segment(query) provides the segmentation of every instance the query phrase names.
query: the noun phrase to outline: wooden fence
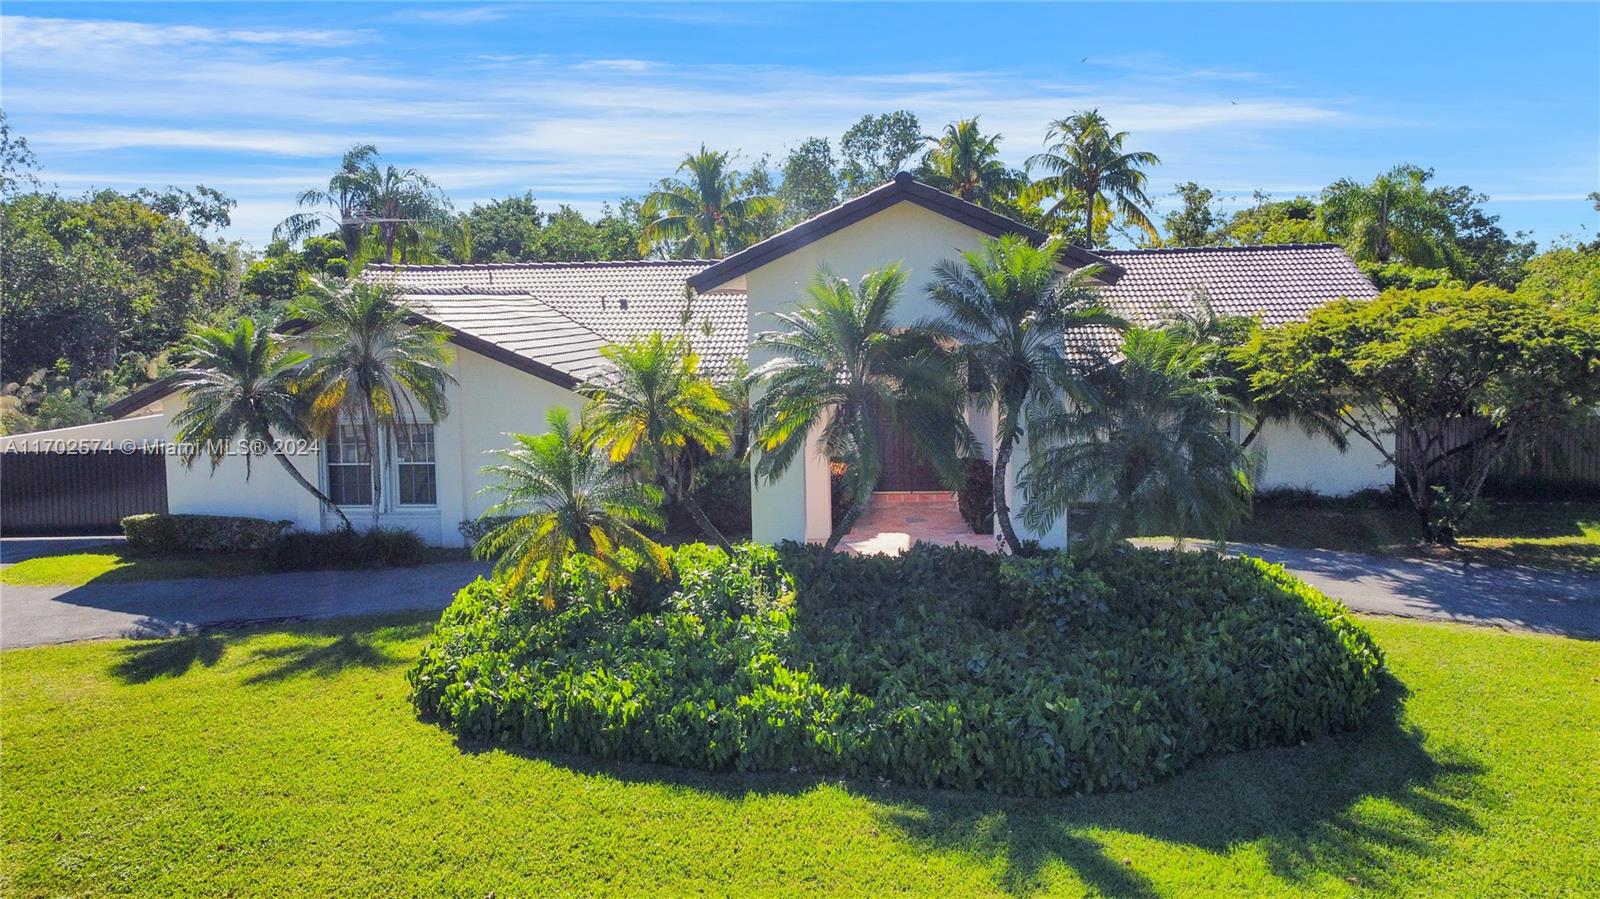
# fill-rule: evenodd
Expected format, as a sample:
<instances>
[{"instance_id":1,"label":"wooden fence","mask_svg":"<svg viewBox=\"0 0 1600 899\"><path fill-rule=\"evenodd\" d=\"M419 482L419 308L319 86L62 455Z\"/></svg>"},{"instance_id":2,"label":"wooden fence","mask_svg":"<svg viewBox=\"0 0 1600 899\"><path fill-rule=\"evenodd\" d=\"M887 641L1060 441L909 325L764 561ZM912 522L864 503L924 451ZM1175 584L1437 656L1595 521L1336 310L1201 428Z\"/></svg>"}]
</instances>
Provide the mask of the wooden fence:
<instances>
[{"instance_id":1,"label":"wooden fence","mask_svg":"<svg viewBox=\"0 0 1600 899\"><path fill-rule=\"evenodd\" d=\"M1526 495L1555 499L1571 496L1600 496L1600 415L1554 433L1543 435L1524 446L1511 447L1501 458L1485 483L1485 491L1492 495ZM1445 431L1445 451L1463 445L1481 435L1486 427L1484 422L1473 420L1453 420L1447 424ZM1399 462L1408 462L1407 442L1401 439L1397 444Z\"/></svg>"},{"instance_id":2,"label":"wooden fence","mask_svg":"<svg viewBox=\"0 0 1600 899\"><path fill-rule=\"evenodd\" d=\"M131 514L167 511L166 466L162 453L139 451L130 452L110 451L74 453L38 452L0 452L0 532L7 536L27 536L120 533L120 519Z\"/></svg>"}]
</instances>

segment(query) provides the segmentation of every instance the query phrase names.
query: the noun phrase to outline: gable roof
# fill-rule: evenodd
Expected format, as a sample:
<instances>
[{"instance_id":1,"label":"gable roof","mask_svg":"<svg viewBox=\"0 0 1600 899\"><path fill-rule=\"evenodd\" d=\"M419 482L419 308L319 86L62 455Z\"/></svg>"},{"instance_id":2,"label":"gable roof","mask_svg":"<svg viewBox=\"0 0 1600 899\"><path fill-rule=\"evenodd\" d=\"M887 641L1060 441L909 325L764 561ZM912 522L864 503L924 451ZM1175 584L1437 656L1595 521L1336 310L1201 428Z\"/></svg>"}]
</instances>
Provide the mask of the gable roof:
<instances>
[{"instance_id":1,"label":"gable roof","mask_svg":"<svg viewBox=\"0 0 1600 899\"><path fill-rule=\"evenodd\" d=\"M746 273L901 202L910 202L973 228L992 237L1015 233L1036 244L1044 241L1048 235L1020 222L918 181L907 172L900 172L889 182L832 208L705 268L688 279L689 286L702 293L713 290ZM1073 247L1066 250L1066 260L1075 266L1097 264L1105 266L1108 274L1116 273L1116 265L1092 253Z\"/></svg>"}]
</instances>

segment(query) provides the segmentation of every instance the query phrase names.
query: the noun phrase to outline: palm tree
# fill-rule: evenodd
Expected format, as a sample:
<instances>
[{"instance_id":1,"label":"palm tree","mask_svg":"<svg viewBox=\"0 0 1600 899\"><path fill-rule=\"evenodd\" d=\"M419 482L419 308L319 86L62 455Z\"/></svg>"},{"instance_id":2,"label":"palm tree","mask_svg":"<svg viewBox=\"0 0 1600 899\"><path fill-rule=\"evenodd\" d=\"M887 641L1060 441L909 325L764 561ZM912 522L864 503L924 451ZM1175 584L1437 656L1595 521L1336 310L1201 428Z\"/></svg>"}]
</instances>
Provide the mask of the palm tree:
<instances>
[{"instance_id":1,"label":"palm tree","mask_svg":"<svg viewBox=\"0 0 1600 899\"><path fill-rule=\"evenodd\" d=\"M927 334L896 331L890 316L908 275L899 264L864 276L858 287L822 269L807 288L808 303L793 312L777 315L787 330L758 334L752 346L776 354L752 373L752 381L761 391L752 408L757 477L774 483L810 444L814 430L820 426L821 445L831 459L848 459L846 489L854 500L830 535L824 549L831 552L865 510L882 468L883 457L878 427L882 421L911 436L916 446L949 483L960 478L959 452L972 449L973 440L961 413L965 392L951 359Z\"/></svg>"},{"instance_id":2,"label":"palm tree","mask_svg":"<svg viewBox=\"0 0 1600 899\"><path fill-rule=\"evenodd\" d=\"M376 236L385 261L393 263L396 244L421 247L427 231L441 228L445 220L450 204L438 187L418 170L379 165L379 153L372 144L360 144L345 153L326 190L313 189L302 192L297 199L299 207L327 207L320 210L295 213L275 227L272 238L298 241L332 225L339 233L348 261L355 266L366 256L365 243L376 225Z\"/></svg>"},{"instance_id":3,"label":"palm tree","mask_svg":"<svg viewBox=\"0 0 1600 899\"><path fill-rule=\"evenodd\" d=\"M352 527L348 517L335 503L299 472L282 450L277 437L306 437L306 398L298 388L301 369L308 357L305 353L289 349L269 328L259 328L249 317L239 319L231 329L202 327L193 332L181 349L188 365L176 374L184 383L186 407L174 417L183 465L190 468L202 453L209 457L213 471L226 459L229 445L240 441L249 450L245 458L247 480L253 455L270 454L297 483L340 517L346 528Z\"/></svg>"},{"instance_id":4,"label":"palm tree","mask_svg":"<svg viewBox=\"0 0 1600 899\"><path fill-rule=\"evenodd\" d=\"M780 203L775 196L749 193L743 189L738 173L729 168L730 155L723 152L709 151L703 144L699 152L686 155L676 170L689 176L684 180L669 180L647 197L639 212L645 223L640 242L641 254L664 248L681 257L720 258L744 248L761 236L758 232L758 221L779 211Z\"/></svg>"},{"instance_id":5,"label":"palm tree","mask_svg":"<svg viewBox=\"0 0 1600 899\"><path fill-rule=\"evenodd\" d=\"M1065 387L1072 396L1082 396L1083 377L1097 361L1091 353L1069 353L1069 347L1093 348L1097 332L1125 327L1125 322L1100 306L1090 280L1099 272L1094 266L1063 275L1055 266L1066 243L1055 239L1038 248L1014 234L985 242L982 249L963 254L961 262L945 260L936 265L929 294L944 311L944 319L923 325L959 344L973 382L986 400L997 403L998 413L993 469L995 515L1005 549L1015 551L1021 547L1012 520L1005 480L1016 441L1024 434L1024 410L1037 412L1057 401Z\"/></svg>"},{"instance_id":6,"label":"palm tree","mask_svg":"<svg viewBox=\"0 0 1600 899\"><path fill-rule=\"evenodd\" d=\"M1155 238L1158 232L1149 217L1150 201L1145 193L1146 176L1143 168L1161 164L1155 153L1123 150L1127 132L1111 132L1108 123L1095 109L1052 122L1046 137L1046 151L1029 158L1024 165L1029 172L1039 167L1048 174L1033 185L1038 196L1058 198L1044 213L1046 223L1063 224L1067 213L1083 215L1083 246L1095 247L1098 233L1111 221L1113 211L1126 223Z\"/></svg>"},{"instance_id":7,"label":"palm tree","mask_svg":"<svg viewBox=\"0 0 1600 899\"><path fill-rule=\"evenodd\" d=\"M1346 177L1324 189L1321 213L1326 230L1358 259L1387 264L1396 254L1412 265L1438 267L1449 264L1452 229L1448 215L1433 199L1425 185L1429 173L1415 166L1399 165L1365 185Z\"/></svg>"},{"instance_id":8,"label":"palm tree","mask_svg":"<svg viewBox=\"0 0 1600 899\"><path fill-rule=\"evenodd\" d=\"M612 463L634 458L645 473L666 482L670 494L683 504L705 535L731 552L731 544L706 515L678 475L684 452L695 446L712 453L729 446L728 405L711 381L699 374L699 359L682 336L669 339L656 331L648 336L600 350L609 366L579 390L589 401L588 419L596 440L609 447Z\"/></svg>"},{"instance_id":9,"label":"palm tree","mask_svg":"<svg viewBox=\"0 0 1600 899\"><path fill-rule=\"evenodd\" d=\"M395 299L387 286L355 282L333 290L321 284L295 307L294 314L306 324L315 351L308 364L305 383L312 398L310 421L317 434L330 435L344 418L354 420L363 436L372 471L374 526L378 522L382 497L379 444L382 434L392 435L395 428L420 419L418 408L435 422L447 413L445 386L454 379L448 372L450 361L444 332L417 321L413 313Z\"/></svg>"},{"instance_id":10,"label":"palm tree","mask_svg":"<svg viewBox=\"0 0 1600 899\"><path fill-rule=\"evenodd\" d=\"M345 153L339 168L330 180L326 190L309 189L297 196L297 205L301 207L329 206L333 212L323 210L295 213L273 228L272 237L293 243L312 235L330 225L337 230L344 246L347 260L354 263L360 256L365 229L358 216L366 207L371 190L370 172L374 167L378 152L372 144L360 144Z\"/></svg>"},{"instance_id":11,"label":"palm tree","mask_svg":"<svg viewBox=\"0 0 1600 899\"><path fill-rule=\"evenodd\" d=\"M393 264L397 242L413 255L427 246L430 237L448 227L449 201L430 179L415 169L402 169L389 164L380 170L372 163L366 177L371 186L359 215L364 222L376 226L377 238L382 247L384 262Z\"/></svg>"},{"instance_id":12,"label":"palm tree","mask_svg":"<svg viewBox=\"0 0 1600 899\"><path fill-rule=\"evenodd\" d=\"M1037 528L1057 519L1072 503L1094 503L1085 533L1092 545L1102 545L1125 533L1206 533L1223 540L1230 526L1248 513L1258 465L1254 454L1233 440L1222 425L1225 415L1241 411L1229 397L1224 378L1206 374L1208 351L1172 330L1134 328L1126 332L1120 363L1099 369L1091 379L1093 402L1057 409L1040 422L1031 438L1031 458L1024 476L1031 497L1023 518Z\"/></svg>"},{"instance_id":13,"label":"palm tree","mask_svg":"<svg viewBox=\"0 0 1600 899\"><path fill-rule=\"evenodd\" d=\"M488 531L473 547L478 558L495 558L494 574L515 589L533 576L541 579L543 605L553 610L557 583L567 559L575 553L591 557L614 586L623 586L630 578L628 554L633 554L663 573L667 568L666 552L639 530L665 525L658 510L664 497L657 486L637 481L627 467L615 464L588 439L585 427L573 428L568 409L557 407L547 412L548 433L537 435L513 434L514 446L497 451L500 461L483 469L497 480L484 490L504 497L486 511L485 516L511 516Z\"/></svg>"},{"instance_id":14,"label":"palm tree","mask_svg":"<svg viewBox=\"0 0 1600 899\"><path fill-rule=\"evenodd\" d=\"M1027 181L1022 173L1007 168L999 158L998 144L1003 137L999 134L985 135L979 130L978 117L950 122L938 139L929 138L935 144L923 158L922 175L928 183L970 202L990 208L1008 209Z\"/></svg>"}]
</instances>

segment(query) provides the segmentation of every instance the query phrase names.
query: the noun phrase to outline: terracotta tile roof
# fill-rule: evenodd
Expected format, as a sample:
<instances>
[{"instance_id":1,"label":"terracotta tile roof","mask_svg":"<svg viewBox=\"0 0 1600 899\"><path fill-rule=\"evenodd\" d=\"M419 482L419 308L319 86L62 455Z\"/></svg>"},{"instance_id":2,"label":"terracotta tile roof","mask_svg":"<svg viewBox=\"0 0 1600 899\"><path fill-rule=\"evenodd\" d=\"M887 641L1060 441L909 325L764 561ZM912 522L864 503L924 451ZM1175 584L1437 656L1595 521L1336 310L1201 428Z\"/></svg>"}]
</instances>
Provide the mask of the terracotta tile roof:
<instances>
[{"instance_id":1,"label":"terracotta tile roof","mask_svg":"<svg viewBox=\"0 0 1600 899\"><path fill-rule=\"evenodd\" d=\"M368 266L365 277L390 281L421 310L426 309L443 324L541 362L581 380L600 365L599 346L658 331L669 334L684 332L702 357L706 373L721 378L732 373L733 360L744 358L748 338L746 296L728 291L696 296L686 305L686 279L713 264L705 260L637 261L417 266Z\"/></svg>"},{"instance_id":2,"label":"terracotta tile roof","mask_svg":"<svg viewBox=\"0 0 1600 899\"><path fill-rule=\"evenodd\" d=\"M1139 324L1148 325L1170 316L1174 310L1191 309L1195 290L1205 291L1216 313L1260 318L1265 326L1305 320L1312 309L1338 298L1368 299L1379 293L1340 247L1333 244L1293 244L1249 247L1205 247L1144 250L1102 250L1096 252L1123 267L1123 273L1099 291L1110 307Z\"/></svg>"}]
</instances>

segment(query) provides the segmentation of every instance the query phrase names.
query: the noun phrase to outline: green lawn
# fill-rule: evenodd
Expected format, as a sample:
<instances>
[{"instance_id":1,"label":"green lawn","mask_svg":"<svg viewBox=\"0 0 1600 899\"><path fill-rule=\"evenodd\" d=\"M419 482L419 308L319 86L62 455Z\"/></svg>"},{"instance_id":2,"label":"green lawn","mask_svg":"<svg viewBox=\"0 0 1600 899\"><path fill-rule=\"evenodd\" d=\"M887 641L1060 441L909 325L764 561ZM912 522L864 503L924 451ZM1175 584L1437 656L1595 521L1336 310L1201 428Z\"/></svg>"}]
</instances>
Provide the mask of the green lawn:
<instances>
[{"instance_id":1,"label":"green lawn","mask_svg":"<svg viewBox=\"0 0 1600 899\"><path fill-rule=\"evenodd\" d=\"M25 560L0 568L0 585L31 586L81 586L90 582L113 583L195 577L229 576L259 573L264 570L258 558L251 554L183 553L147 554L120 547L104 547Z\"/></svg>"},{"instance_id":2,"label":"green lawn","mask_svg":"<svg viewBox=\"0 0 1600 899\"><path fill-rule=\"evenodd\" d=\"M1299 747L1222 757L1140 792L1046 801L896 789L791 776L713 775L458 747L443 731L413 719L402 674L432 622L405 617L198 636L160 642L98 642L0 654L0 840L0 893L9 896L131 892L149 895L473 895L786 892L967 894L1029 892L1143 895L1334 894L1374 891L1430 895L1593 895L1600 891L1600 643L1393 620L1370 620L1395 674L1392 711L1368 730Z\"/></svg>"}]
</instances>

